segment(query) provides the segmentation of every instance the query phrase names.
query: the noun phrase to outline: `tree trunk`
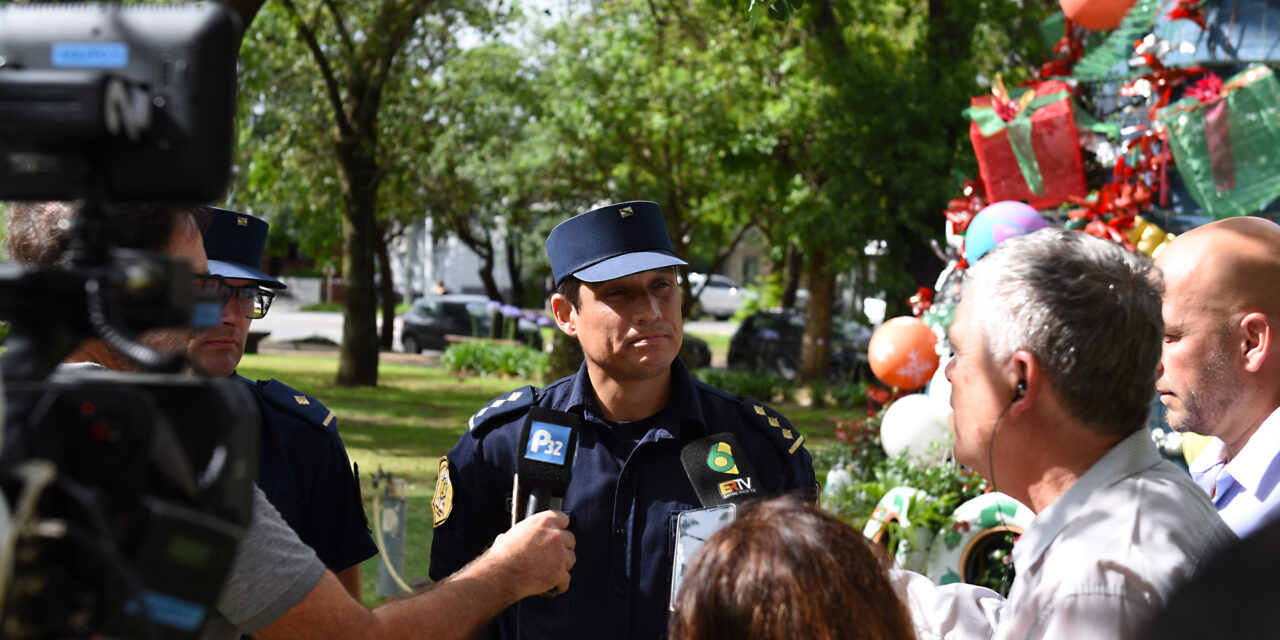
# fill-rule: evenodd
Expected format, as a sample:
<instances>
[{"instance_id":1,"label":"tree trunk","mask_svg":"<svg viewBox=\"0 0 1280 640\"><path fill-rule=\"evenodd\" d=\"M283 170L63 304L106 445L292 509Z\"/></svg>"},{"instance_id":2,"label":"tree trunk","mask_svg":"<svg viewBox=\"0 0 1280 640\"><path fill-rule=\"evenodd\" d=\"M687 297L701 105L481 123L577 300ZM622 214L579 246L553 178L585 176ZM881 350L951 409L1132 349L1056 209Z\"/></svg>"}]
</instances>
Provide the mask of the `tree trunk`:
<instances>
[{"instance_id":1,"label":"tree trunk","mask_svg":"<svg viewBox=\"0 0 1280 640\"><path fill-rule=\"evenodd\" d=\"M799 377L803 381L823 380L826 376L830 347L830 339L836 275L826 270L827 256L830 248L824 247L808 256L807 267L810 294L802 343Z\"/></svg>"},{"instance_id":2,"label":"tree trunk","mask_svg":"<svg viewBox=\"0 0 1280 640\"><path fill-rule=\"evenodd\" d=\"M395 301L394 290L388 245L383 234L379 233L379 238L384 239L379 244L376 252L380 276L379 291L382 303L381 307L382 317L379 345L382 350L392 351L394 339Z\"/></svg>"},{"instance_id":3,"label":"tree trunk","mask_svg":"<svg viewBox=\"0 0 1280 640\"><path fill-rule=\"evenodd\" d=\"M492 300L503 300L496 282L494 271L495 262L492 250L482 255L481 266L479 270L479 275L482 281L486 295Z\"/></svg>"},{"instance_id":4,"label":"tree trunk","mask_svg":"<svg viewBox=\"0 0 1280 640\"><path fill-rule=\"evenodd\" d=\"M524 283L522 279L521 266L517 249L513 240L509 237L504 240L505 247L507 272L511 287L511 292L508 302L513 305L519 307L526 306Z\"/></svg>"},{"instance_id":5,"label":"tree trunk","mask_svg":"<svg viewBox=\"0 0 1280 640\"><path fill-rule=\"evenodd\" d=\"M804 255L797 246L789 245L786 251L786 259L784 286L780 305L785 309L790 309L796 307L796 300L804 264Z\"/></svg>"},{"instance_id":6,"label":"tree trunk","mask_svg":"<svg viewBox=\"0 0 1280 640\"><path fill-rule=\"evenodd\" d=\"M349 139L339 139L335 146L345 203L342 222L343 240L344 323L339 355L339 365L335 381L338 386L373 386L377 384L379 354L376 324L376 298L374 286L375 252L381 240L376 215L378 176L377 161L371 150L377 145L370 134Z\"/></svg>"}]
</instances>

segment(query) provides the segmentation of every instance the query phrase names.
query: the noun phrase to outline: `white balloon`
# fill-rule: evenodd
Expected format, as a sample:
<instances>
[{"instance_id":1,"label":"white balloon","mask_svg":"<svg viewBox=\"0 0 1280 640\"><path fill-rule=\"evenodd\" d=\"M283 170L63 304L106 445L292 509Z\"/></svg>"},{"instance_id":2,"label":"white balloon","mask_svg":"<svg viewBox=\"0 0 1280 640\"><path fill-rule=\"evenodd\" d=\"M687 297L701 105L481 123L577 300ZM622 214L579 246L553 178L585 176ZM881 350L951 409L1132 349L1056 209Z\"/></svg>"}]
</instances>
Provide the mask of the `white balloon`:
<instances>
[{"instance_id":1,"label":"white balloon","mask_svg":"<svg viewBox=\"0 0 1280 640\"><path fill-rule=\"evenodd\" d=\"M952 385L945 375L945 369L951 358L946 358L940 362L940 365L928 384L926 392L934 408L935 414L944 425L948 423L951 411L950 398Z\"/></svg>"},{"instance_id":2,"label":"white balloon","mask_svg":"<svg viewBox=\"0 0 1280 640\"><path fill-rule=\"evenodd\" d=\"M905 451L914 465L941 463L944 457L942 451L949 445L950 433L945 422L939 420L934 409L934 404L928 395L917 393L904 396L892 403L886 411L881 424L881 435L882 445L889 457L895 457Z\"/></svg>"}]
</instances>

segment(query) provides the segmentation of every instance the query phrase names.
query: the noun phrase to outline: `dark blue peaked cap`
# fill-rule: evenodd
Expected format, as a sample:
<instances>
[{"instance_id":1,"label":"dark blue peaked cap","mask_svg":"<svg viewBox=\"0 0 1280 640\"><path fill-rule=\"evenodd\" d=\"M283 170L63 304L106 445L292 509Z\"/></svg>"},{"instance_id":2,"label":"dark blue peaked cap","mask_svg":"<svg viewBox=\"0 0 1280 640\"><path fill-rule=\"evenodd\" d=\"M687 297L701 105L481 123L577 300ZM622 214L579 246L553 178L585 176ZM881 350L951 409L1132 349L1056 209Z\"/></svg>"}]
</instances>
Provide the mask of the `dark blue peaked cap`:
<instances>
[{"instance_id":1,"label":"dark blue peaked cap","mask_svg":"<svg viewBox=\"0 0 1280 640\"><path fill-rule=\"evenodd\" d=\"M208 258L210 274L226 278L253 280L268 288L283 289L288 286L259 269L265 248L269 226L267 222L255 216L215 207L208 207L211 213L211 219L204 233L204 247Z\"/></svg>"},{"instance_id":2,"label":"dark blue peaked cap","mask_svg":"<svg viewBox=\"0 0 1280 640\"><path fill-rule=\"evenodd\" d=\"M606 206L578 215L559 224L551 232L546 242L546 248L557 287L568 276L572 275L585 282L602 282L657 268L688 264L676 257L658 205L650 201L631 201Z\"/></svg>"}]
</instances>

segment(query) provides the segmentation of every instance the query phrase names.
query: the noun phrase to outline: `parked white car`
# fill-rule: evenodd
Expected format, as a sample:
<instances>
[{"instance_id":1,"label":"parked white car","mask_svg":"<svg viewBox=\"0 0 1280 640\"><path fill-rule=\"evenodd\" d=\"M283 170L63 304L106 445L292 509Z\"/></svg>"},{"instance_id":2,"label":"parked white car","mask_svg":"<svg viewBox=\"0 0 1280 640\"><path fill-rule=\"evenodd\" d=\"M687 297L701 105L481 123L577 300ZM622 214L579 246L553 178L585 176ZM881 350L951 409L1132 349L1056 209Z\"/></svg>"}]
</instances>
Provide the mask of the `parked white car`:
<instances>
[{"instance_id":1,"label":"parked white car","mask_svg":"<svg viewBox=\"0 0 1280 640\"><path fill-rule=\"evenodd\" d=\"M721 320L730 318L755 293L739 285L729 277L713 273L709 277L705 274L692 272L687 274L693 293L698 296L697 308L703 313Z\"/></svg>"}]
</instances>

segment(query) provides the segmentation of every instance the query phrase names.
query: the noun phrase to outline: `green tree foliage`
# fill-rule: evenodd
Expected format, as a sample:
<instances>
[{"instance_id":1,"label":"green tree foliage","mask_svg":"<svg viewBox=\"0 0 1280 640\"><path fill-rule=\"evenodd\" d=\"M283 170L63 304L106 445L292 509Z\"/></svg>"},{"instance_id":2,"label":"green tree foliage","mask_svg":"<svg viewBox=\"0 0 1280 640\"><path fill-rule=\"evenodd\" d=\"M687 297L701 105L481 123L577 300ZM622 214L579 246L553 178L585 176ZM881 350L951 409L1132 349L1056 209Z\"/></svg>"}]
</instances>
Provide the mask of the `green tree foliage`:
<instances>
[{"instance_id":1,"label":"green tree foliage","mask_svg":"<svg viewBox=\"0 0 1280 640\"><path fill-rule=\"evenodd\" d=\"M836 293L836 274L854 269L872 276L854 296L883 292L895 307L919 285L929 285L941 267L929 245L941 232L944 203L957 192L956 174L975 174L961 110L1001 70L1012 83L1028 77L1021 69L1042 60L1036 24L1058 6L1051 0L828 0L761 2L654 0L644 3L604 0L578 6L533 37L480 38L464 52L456 44L460 24L475 24L483 35L507 19L468 2L283 0L261 8L243 47L240 202L271 215L273 223L321 255L340 250L348 300L342 379L366 381L373 330L372 268L390 238L417 216L431 215L435 234L453 233L481 256L486 290L498 298L494 269L504 264L514 289L509 301L529 305L538 299L547 269L540 244L553 224L602 202L649 198L661 204L677 253L700 269L719 271L732 251L754 228L765 238L784 304L791 300L803 274L811 294L801 373L820 380ZM881 240L889 251L869 271L864 247Z\"/></svg>"},{"instance_id":2,"label":"green tree foliage","mask_svg":"<svg viewBox=\"0 0 1280 640\"><path fill-rule=\"evenodd\" d=\"M951 177L959 172L973 174L973 160L967 146L967 125L958 114L972 96L983 92L980 81L1036 43L1036 25L1057 3L1030 5L999 0L881 0L850 2L819 0L803 5L793 2L749 5L753 16L768 10L775 19L790 16L787 26L799 25L810 37L803 44L817 86L813 136L804 156L806 181L815 191L811 207L789 221L790 234L805 255L810 298L800 375L809 380L823 376L835 291L835 274L866 260L863 249L870 240L882 240L889 251L877 264L878 287L897 310L915 286L930 285L942 265L933 256L930 241L941 235L941 211L958 186Z\"/></svg>"},{"instance_id":3,"label":"green tree foliage","mask_svg":"<svg viewBox=\"0 0 1280 640\"><path fill-rule=\"evenodd\" d=\"M545 39L556 44L545 64L547 95L544 139L555 143L555 159L567 192L576 193L581 203L649 198L661 205L676 253L710 271L720 269L733 248L763 219L774 215L787 202L770 189L768 159L786 127L771 127L770 119L794 120L801 114L777 102L790 103L794 98L761 78L788 76L787 54L780 59L767 48L765 40L728 7L707 3L653 1L648 3L601 1L595 8L549 30ZM686 311L695 301L686 294Z\"/></svg>"},{"instance_id":4,"label":"green tree foliage","mask_svg":"<svg viewBox=\"0 0 1280 640\"><path fill-rule=\"evenodd\" d=\"M490 299L502 299L494 270L503 263L512 286L509 303L533 306L540 305L544 292L540 286L525 292L531 274L546 275L542 241L555 222L576 212L579 202L557 184L560 169L543 137L540 122L546 112L539 70L530 64L527 52L508 42L493 41L469 49L452 58L425 86L422 93L429 97L426 112L438 130L418 152L418 181L427 186L422 190L437 236L451 232L478 255L483 263L479 274Z\"/></svg>"},{"instance_id":5,"label":"green tree foliage","mask_svg":"<svg viewBox=\"0 0 1280 640\"><path fill-rule=\"evenodd\" d=\"M233 198L250 208L270 212L313 250L322 252L339 237L344 288L344 329L337 382L344 385L376 385L379 344L376 329L375 267L381 264L384 342L388 347L394 313L387 244L407 215L419 215L422 205L414 206L417 184L396 176L418 159L400 150L426 146L418 140L436 131L416 110L415 90L456 48L455 35L465 24L487 28L493 17L482 3L387 0L373 4L350 0L281 0L260 10L242 46L241 190Z\"/></svg>"}]
</instances>

